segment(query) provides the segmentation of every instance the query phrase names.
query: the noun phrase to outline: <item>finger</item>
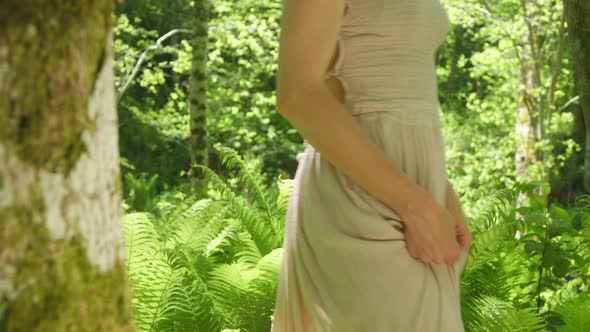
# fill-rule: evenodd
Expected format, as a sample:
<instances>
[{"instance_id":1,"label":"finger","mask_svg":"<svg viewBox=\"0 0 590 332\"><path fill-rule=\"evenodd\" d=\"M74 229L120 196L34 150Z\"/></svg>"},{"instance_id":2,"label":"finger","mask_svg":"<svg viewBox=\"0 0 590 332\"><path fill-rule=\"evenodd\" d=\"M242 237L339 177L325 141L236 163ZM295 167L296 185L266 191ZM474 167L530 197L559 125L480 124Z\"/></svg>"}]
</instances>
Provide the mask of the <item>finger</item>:
<instances>
[{"instance_id":1,"label":"finger","mask_svg":"<svg viewBox=\"0 0 590 332\"><path fill-rule=\"evenodd\" d=\"M456 241L448 256L448 260L449 264L454 264L457 260L459 255L460 247L459 243L456 243Z\"/></svg>"},{"instance_id":2,"label":"finger","mask_svg":"<svg viewBox=\"0 0 590 332\"><path fill-rule=\"evenodd\" d=\"M432 263L436 263L436 260L434 259L430 256L423 256L422 258L421 256L421 261L428 264Z\"/></svg>"},{"instance_id":3,"label":"finger","mask_svg":"<svg viewBox=\"0 0 590 332\"><path fill-rule=\"evenodd\" d=\"M418 250L417 248L415 258L420 261L425 263L429 263L432 262L432 255L427 251L423 248L421 248Z\"/></svg>"},{"instance_id":4,"label":"finger","mask_svg":"<svg viewBox=\"0 0 590 332\"><path fill-rule=\"evenodd\" d=\"M445 256L444 263L447 264L448 266L452 266L454 263L453 259L449 256L447 256L446 258Z\"/></svg>"},{"instance_id":5,"label":"finger","mask_svg":"<svg viewBox=\"0 0 590 332\"><path fill-rule=\"evenodd\" d=\"M441 254L437 252L433 257L432 260L433 263L438 264L446 264L446 258Z\"/></svg>"},{"instance_id":6,"label":"finger","mask_svg":"<svg viewBox=\"0 0 590 332\"><path fill-rule=\"evenodd\" d=\"M464 239L465 240L462 240L460 244L462 245L460 246L464 249L467 249L469 247L469 243L468 240Z\"/></svg>"},{"instance_id":7,"label":"finger","mask_svg":"<svg viewBox=\"0 0 590 332\"><path fill-rule=\"evenodd\" d=\"M409 255L414 258L418 258L416 250L414 246L407 242L406 243L406 248Z\"/></svg>"}]
</instances>

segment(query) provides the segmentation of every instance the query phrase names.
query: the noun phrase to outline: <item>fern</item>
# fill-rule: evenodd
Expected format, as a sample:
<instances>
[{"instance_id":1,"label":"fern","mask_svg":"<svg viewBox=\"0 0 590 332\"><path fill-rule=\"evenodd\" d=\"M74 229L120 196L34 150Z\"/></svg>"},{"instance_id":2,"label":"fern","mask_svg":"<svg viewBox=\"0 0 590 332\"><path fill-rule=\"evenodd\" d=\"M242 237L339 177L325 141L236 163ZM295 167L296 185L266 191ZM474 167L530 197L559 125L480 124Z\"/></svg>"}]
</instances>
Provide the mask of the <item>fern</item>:
<instances>
[{"instance_id":1,"label":"fern","mask_svg":"<svg viewBox=\"0 0 590 332\"><path fill-rule=\"evenodd\" d=\"M521 332L546 331L544 322L536 313L533 308L526 308L520 309L516 308L511 304L492 296L484 296L477 300L477 304L480 309L479 314L475 319L467 324L466 328L471 331L504 332L508 331Z\"/></svg>"},{"instance_id":2,"label":"fern","mask_svg":"<svg viewBox=\"0 0 590 332\"><path fill-rule=\"evenodd\" d=\"M289 202L292 180L277 180L277 190L266 188L259 173L246 167L246 163L231 150L221 149L226 156L224 163L229 167L239 165L240 179L254 189L254 195L236 194L220 177L207 167L200 166L212 189L218 192L220 198L198 200L189 206L182 204L175 210L168 208L167 219L159 219L150 214L140 213L126 215L124 220L126 247L128 255L128 267L134 293L134 308L139 327L143 331L210 331L235 330L256 332L270 329L270 318L274 304L282 251L283 221ZM166 232L158 234L156 226L166 228Z\"/></svg>"},{"instance_id":3,"label":"fern","mask_svg":"<svg viewBox=\"0 0 590 332\"><path fill-rule=\"evenodd\" d=\"M202 171L205 177L215 189L219 190L224 198L231 206L239 219L251 235L254 242L262 253L268 253L275 247L278 241L277 236L277 231L272 223L267 224L261 221L265 220L260 217L260 213L256 209L252 208L244 198L236 195L214 172L207 167L197 165ZM272 227L266 227L270 225Z\"/></svg>"},{"instance_id":4,"label":"fern","mask_svg":"<svg viewBox=\"0 0 590 332\"><path fill-rule=\"evenodd\" d=\"M219 325L215 319L206 324L204 320L210 320L213 316L209 312L203 311L207 306L203 304L208 302L210 308L212 301L198 292L198 285L205 285L202 281L192 283L193 287L187 287L194 278L189 278L190 274L186 264L182 261L181 250L164 250L162 244L158 242L157 234L149 215L144 213L134 213L124 216L124 231L126 247L127 263L133 294L133 304L135 316L138 326L143 331L210 331L210 329L197 329L198 326L217 329Z\"/></svg>"},{"instance_id":5,"label":"fern","mask_svg":"<svg viewBox=\"0 0 590 332\"><path fill-rule=\"evenodd\" d=\"M215 202L208 200L201 200L194 204L190 209L199 206L198 210L186 214L186 216L177 222L177 226L165 243L167 247L173 247L179 243L186 244L196 250L203 250L207 245L225 226L224 218L230 213L231 207L224 204L224 202Z\"/></svg>"},{"instance_id":6,"label":"fern","mask_svg":"<svg viewBox=\"0 0 590 332\"><path fill-rule=\"evenodd\" d=\"M532 295L525 301L528 307L520 308L515 307L515 297L522 296L523 292L533 294L534 290L528 289L535 279L533 273L523 273L523 268L527 263L527 259L524 255L519 242L515 237L517 231L523 229L528 221L537 223L544 220L534 213L526 218L515 219L513 206L516 198L515 192L511 189L505 189L494 193L482 203L473 218L469 218L470 224L478 223L472 228L473 240L462 277L461 288L462 311L466 328L471 331L538 331L544 327L544 321L531 304L532 300Z\"/></svg>"},{"instance_id":7,"label":"fern","mask_svg":"<svg viewBox=\"0 0 590 332\"><path fill-rule=\"evenodd\" d=\"M211 198L201 199L189 205L182 203L174 210L170 209L166 219L145 213L133 213L125 216L124 223L127 257L126 261L134 294L133 304L139 327L143 331L265 331L270 329L270 318L276 299L276 289L283 251L281 245L284 240L284 217L288 208L294 183L291 179L277 179L275 188L264 187L261 174L250 167L231 149L221 148L225 166L238 168L238 177L243 183L243 192L237 193L211 169L199 165L214 194ZM505 189L490 195L468 221L472 225L473 243L462 275L461 301L465 326L470 331L540 331L551 325L550 314L559 315L564 324L559 331L571 331L587 328L588 300L557 299L555 288L582 287L588 253L582 250L577 254L562 250L560 246L566 244L572 248L581 247L584 233L588 230L590 212L583 206L569 214L556 206L549 211L538 206L514 208L516 195L513 189ZM530 250L539 234L546 234L554 253L577 262L576 274L583 276L570 283L550 276L551 268L540 269L541 264L548 264L547 256L538 256L539 251ZM546 307L537 307L534 300L542 295L548 299ZM158 232L159 227L166 227L166 232ZM521 239L514 236L522 231ZM559 239L562 234L572 236ZM517 210L522 217L515 218ZM543 283L537 282L543 276Z\"/></svg>"},{"instance_id":8,"label":"fern","mask_svg":"<svg viewBox=\"0 0 590 332\"><path fill-rule=\"evenodd\" d=\"M230 264L224 264L217 267L211 274L211 279L209 283L213 295L220 310L227 313L227 317L231 317L230 327L240 327L247 331L255 331L256 326L261 329L263 325L267 331L270 327L270 319L268 315L274 304L275 287L277 275L266 275L266 278L261 278L264 273L257 269L252 269L242 263L237 262Z\"/></svg>"},{"instance_id":9,"label":"fern","mask_svg":"<svg viewBox=\"0 0 590 332\"><path fill-rule=\"evenodd\" d=\"M262 177L251 171L236 151L228 147L218 146L217 149L222 159L222 164L226 165L229 168L238 165L238 176L241 182L252 186L257 196L256 202L259 202L263 207L269 220L273 219L273 214L271 210L269 194L271 192L264 187Z\"/></svg>"},{"instance_id":10,"label":"fern","mask_svg":"<svg viewBox=\"0 0 590 332\"><path fill-rule=\"evenodd\" d=\"M478 221L471 226L475 226L474 230L479 231L487 229L504 220L513 219L509 208L513 206L517 195L514 189L506 188L505 189L497 190L489 196L484 199L481 203L477 204L478 208L475 212L474 217L468 219L476 220Z\"/></svg>"},{"instance_id":11,"label":"fern","mask_svg":"<svg viewBox=\"0 0 590 332\"><path fill-rule=\"evenodd\" d=\"M157 234L147 214L141 213L134 213L125 216L123 221L127 260L130 281L134 292L133 302L136 320L140 328L145 331L151 331L155 324L162 315L162 310L167 289L174 279L173 272L165 257L159 249Z\"/></svg>"},{"instance_id":12,"label":"fern","mask_svg":"<svg viewBox=\"0 0 590 332\"><path fill-rule=\"evenodd\" d=\"M196 332L217 330L221 328L221 320L222 314L215 311L213 307L213 301L208 293L206 284L203 279L199 278L200 273L195 273L190 264L186 264L191 261L186 259L185 252L180 248L169 253L170 257L174 257L171 264L176 276L165 294L165 299L162 311L163 317L155 325L155 331L194 331Z\"/></svg>"},{"instance_id":13,"label":"fern","mask_svg":"<svg viewBox=\"0 0 590 332\"><path fill-rule=\"evenodd\" d=\"M573 297L555 307L554 311L558 313L563 319L564 325L559 327L557 332L569 332L590 331L590 296L588 293Z\"/></svg>"}]
</instances>

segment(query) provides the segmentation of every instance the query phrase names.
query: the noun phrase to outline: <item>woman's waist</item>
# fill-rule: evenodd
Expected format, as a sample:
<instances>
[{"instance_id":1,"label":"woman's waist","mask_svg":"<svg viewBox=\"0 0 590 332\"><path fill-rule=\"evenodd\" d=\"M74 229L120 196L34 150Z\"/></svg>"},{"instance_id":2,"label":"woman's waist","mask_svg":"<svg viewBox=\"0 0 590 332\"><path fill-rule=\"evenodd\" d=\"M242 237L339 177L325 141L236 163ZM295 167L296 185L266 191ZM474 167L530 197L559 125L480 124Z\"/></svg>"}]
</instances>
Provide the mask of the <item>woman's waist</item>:
<instances>
[{"instance_id":1,"label":"woman's waist","mask_svg":"<svg viewBox=\"0 0 590 332\"><path fill-rule=\"evenodd\" d=\"M358 116L380 112L384 112L388 113L388 119L396 120L408 124L435 126L440 126L440 121L439 104L438 100L415 99L401 98L384 98L372 99L366 98L362 99L347 99L344 103L345 108L354 116Z\"/></svg>"}]
</instances>

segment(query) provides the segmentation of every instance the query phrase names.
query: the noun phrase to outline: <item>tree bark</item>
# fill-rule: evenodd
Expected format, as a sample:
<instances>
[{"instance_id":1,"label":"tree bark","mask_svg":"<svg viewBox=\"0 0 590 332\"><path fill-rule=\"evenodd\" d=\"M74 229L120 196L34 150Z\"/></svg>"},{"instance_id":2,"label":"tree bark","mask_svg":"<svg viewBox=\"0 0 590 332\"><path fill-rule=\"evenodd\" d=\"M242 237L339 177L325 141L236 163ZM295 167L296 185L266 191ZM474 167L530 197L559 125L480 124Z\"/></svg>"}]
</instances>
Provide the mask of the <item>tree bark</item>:
<instances>
[{"instance_id":1,"label":"tree bark","mask_svg":"<svg viewBox=\"0 0 590 332\"><path fill-rule=\"evenodd\" d=\"M113 2L109 0L90 1L36 0L27 2L7 0L0 7L0 219L3 223L0 238L0 331L134 331L129 288L124 263L124 249L121 220L121 185L119 164L118 135L113 72L111 17Z\"/></svg>"},{"instance_id":2,"label":"tree bark","mask_svg":"<svg viewBox=\"0 0 590 332\"><path fill-rule=\"evenodd\" d=\"M210 4L209 0L195 1L194 26L194 31L192 39L192 67L190 80L191 84L189 96L190 102L190 133L189 142L190 154L192 163L208 166L207 127L207 70L208 48L208 30L209 12ZM204 179L201 172L197 172L195 168L191 168L189 172L189 177L194 187L198 188L204 186Z\"/></svg>"},{"instance_id":3,"label":"tree bark","mask_svg":"<svg viewBox=\"0 0 590 332\"><path fill-rule=\"evenodd\" d=\"M564 0L564 8L566 21L568 25L568 37L571 45L572 57L572 61L576 90L580 97L580 106L584 121L585 129L584 172L584 191L590 190L590 59L590 22L588 18L590 17L590 2L586 0Z\"/></svg>"}]
</instances>

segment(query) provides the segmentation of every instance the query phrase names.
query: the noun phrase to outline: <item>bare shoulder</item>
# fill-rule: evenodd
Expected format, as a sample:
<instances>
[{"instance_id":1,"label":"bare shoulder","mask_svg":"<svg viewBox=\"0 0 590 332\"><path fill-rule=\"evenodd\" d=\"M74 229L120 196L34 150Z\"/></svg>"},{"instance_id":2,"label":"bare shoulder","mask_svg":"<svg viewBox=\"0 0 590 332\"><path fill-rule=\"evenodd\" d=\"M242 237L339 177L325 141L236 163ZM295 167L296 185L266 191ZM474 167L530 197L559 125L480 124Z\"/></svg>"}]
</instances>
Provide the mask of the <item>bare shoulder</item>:
<instances>
[{"instance_id":1,"label":"bare shoulder","mask_svg":"<svg viewBox=\"0 0 590 332\"><path fill-rule=\"evenodd\" d=\"M345 8L345 0L283 0L283 11L280 23L280 28L277 82L277 102L281 104L292 98L297 92L317 84L323 84L323 76L330 63L337 41L340 24Z\"/></svg>"}]
</instances>

